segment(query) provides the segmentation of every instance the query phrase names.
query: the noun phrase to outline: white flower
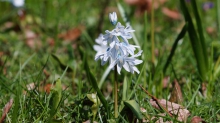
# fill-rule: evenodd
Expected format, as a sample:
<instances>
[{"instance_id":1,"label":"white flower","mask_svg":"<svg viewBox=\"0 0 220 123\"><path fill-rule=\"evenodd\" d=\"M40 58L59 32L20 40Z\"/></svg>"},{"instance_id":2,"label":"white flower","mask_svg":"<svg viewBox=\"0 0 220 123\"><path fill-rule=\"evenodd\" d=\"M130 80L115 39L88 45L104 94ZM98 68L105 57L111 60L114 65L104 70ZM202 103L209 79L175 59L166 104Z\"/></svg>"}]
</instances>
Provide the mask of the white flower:
<instances>
[{"instance_id":1,"label":"white flower","mask_svg":"<svg viewBox=\"0 0 220 123\"><path fill-rule=\"evenodd\" d=\"M112 69L114 69L115 65L117 65L117 72L120 74L122 68L123 68L127 71L132 73L137 72L139 75L139 71L135 65L137 65L143 62L144 61L136 59L136 57L140 56L142 52L143 51L140 51L136 54L134 54L136 49L141 47L129 44L128 39L131 39L132 37L131 33L135 31L129 26L126 27L126 28L119 22L117 23L117 16L115 12L111 13L109 14L110 22L114 25L116 25L114 29L112 31L106 30L106 34L99 36L99 38L95 40L100 45L94 45L94 48L97 52L95 58L96 61L100 59L101 61L101 65L103 65L107 63L109 61L110 66L108 66Z\"/></svg>"},{"instance_id":2,"label":"white flower","mask_svg":"<svg viewBox=\"0 0 220 123\"><path fill-rule=\"evenodd\" d=\"M94 45L93 47L94 49L97 53L96 52L96 56L101 54L105 53L108 47L107 45L103 43L103 36L101 33L98 38L95 40L98 45Z\"/></svg>"},{"instance_id":3,"label":"white flower","mask_svg":"<svg viewBox=\"0 0 220 123\"><path fill-rule=\"evenodd\" d=\"M112 24L113 25L115 25L117 22L117 16L116 12L112 12L114 13L109 13L109 17L110 21Z\"/></svg>"},{"instance_id":4,"label":"white flower","mask_svg":"<svg viewBox=\"0 0 220 123\"><path fill-rule=\"evenodd\" d=\"M142 51L139 51L136 55L129 57L126 56L128 55L121 55L119 54L117 58L114 62L111 63L109 67L111 68L115 68L114 67L117 63L117 71L120 75L120 72L122 68L122 67L127 71L133 73L134 73L134 71L138 73L138 74L140 73L139 70L134 66L140 64L144 61L136 59L135 57L137 57L141 55Z\"/></svg>"},{"instance_id":5,"label":"white flower","mask_svg":"<svg viewBox=\"0 0 220 123\"><path fill-rule=\"evenodd\" d=\"M23 7L25 3L25 0L12 0L12 2L13 6L18 7Z\"/></svg>"}]
</instances>

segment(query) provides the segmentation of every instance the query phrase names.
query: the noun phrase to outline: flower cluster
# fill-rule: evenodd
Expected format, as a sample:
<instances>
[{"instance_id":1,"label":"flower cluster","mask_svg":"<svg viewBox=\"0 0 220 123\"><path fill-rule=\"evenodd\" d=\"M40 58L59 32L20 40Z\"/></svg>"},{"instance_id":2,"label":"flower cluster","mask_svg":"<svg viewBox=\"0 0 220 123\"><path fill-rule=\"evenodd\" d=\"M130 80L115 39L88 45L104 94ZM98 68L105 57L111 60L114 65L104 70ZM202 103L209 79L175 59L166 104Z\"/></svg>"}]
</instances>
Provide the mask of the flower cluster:
<instances>
[{"instance_id":1,"label":"flower cluster","mask_svg":"<svg viewBox=\"0 0 220 123\"><path fill-rule=\"evenodd\" d=\"M115 26L115 27L112 31L106 30L104 35L100 34L100 36L96 39L96 43L99 45L94 45L94 48L97 52L95 56L95 59L96 61L100 59L101 61L101 65L103 65L107 63L109 60L110 66L109 66L112 70L117 64L117 72L120 74L122 67L127 71L132 73L137 72L139 75L139 71L135 65L141 64L144 61L136 59L136 57L140 56L142 52L142 50L140 51L136 54L135 53L136 48L139 48L139 46L137 46L129 44L128 39L131 39L132 37L131 33L135 31L136 30L132 30L130 26L124 27L119 21L117 24L117 16L115 12L109 14L109 17L111 24Z\"/></svg>"}]
</instances>

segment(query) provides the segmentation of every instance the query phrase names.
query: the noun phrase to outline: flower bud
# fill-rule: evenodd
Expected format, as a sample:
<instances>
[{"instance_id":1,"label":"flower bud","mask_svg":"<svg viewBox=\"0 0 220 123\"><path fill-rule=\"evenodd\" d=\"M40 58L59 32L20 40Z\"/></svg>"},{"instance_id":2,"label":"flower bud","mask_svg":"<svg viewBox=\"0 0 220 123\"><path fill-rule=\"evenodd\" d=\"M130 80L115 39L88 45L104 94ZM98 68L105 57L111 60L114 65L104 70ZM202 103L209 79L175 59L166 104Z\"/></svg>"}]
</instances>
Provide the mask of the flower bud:
<instances>
[{"instance_id":1,"label":"flower bud","mask_svg":"<svg viewBox=\"0 0 220 123\"><path fill-rule=\"evenodd\" d=\"M112 12L114 13L109 13L109 18L112 25L116 25L117 21L117 16L116 12Z\"/></svg>"}]
</instances>

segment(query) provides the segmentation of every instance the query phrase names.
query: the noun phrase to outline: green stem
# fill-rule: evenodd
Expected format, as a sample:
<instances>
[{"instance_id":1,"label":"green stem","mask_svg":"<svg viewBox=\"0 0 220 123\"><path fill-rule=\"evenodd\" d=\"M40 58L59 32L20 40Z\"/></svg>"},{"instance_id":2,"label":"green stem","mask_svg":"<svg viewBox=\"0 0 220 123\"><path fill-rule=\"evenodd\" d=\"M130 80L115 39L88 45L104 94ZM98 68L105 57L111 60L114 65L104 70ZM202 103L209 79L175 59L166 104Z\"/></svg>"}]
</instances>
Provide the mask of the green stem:
<instances>
[{"instance_id":1,"label":"green stem","mask_svg":"<svg viewBox=\"0 0 220 123\"><path fill-rule=\"evenodd\" d=\"M114 77L115 77L114 80L115 78L114 83L114 114L116 119L118 116L118 102L117 104L118 100L118 92L117 94L118 89L117 76L117 66L115 66Z\"/></svg>"},{"instance_id":2,"label":"green stem","mask_svg":"<svg viewBox=\"0 0 220 123\"><path fill-rule=\"evenodd\" d=\"M147 59L147 11L145 11L144 16L144 45L143 43L144 47L144 59ZM147 86L146 83L147 85L147 80L146 82L147 79L145 75L144 77L144 81L145 79L144 84L144 88L148 87ZM145 66L144 65L144 67L145 67Z\"/></svg>"},{"instance_id":3,"label":"green stem","mask_svg":"<svg viewBox=\"0 0 220 123\"><path fill-rule=\"evenodd\" d=\"M220 8L218 7L216 7L217 11L217 22L218 28L218 32L220 32ZM215 1L217 2L217 6L220 6L220 1L219 0ZM218 33L219 38L220 38L220 34Z\"/></svg>"},{"instance_id":4,"label":"green stem","mask_svg":"<svg viewBox=\"0 0 220 123\"><path fill-rule=\"evenodd\" d=\"M152 52L151 50L152 54L152 63L154 64L155 59L154 52L154 0L152 0L152 3L151 8L152 6L151 11L151 45L152 49L151 47Z\"/></svg>"}]
</instances>

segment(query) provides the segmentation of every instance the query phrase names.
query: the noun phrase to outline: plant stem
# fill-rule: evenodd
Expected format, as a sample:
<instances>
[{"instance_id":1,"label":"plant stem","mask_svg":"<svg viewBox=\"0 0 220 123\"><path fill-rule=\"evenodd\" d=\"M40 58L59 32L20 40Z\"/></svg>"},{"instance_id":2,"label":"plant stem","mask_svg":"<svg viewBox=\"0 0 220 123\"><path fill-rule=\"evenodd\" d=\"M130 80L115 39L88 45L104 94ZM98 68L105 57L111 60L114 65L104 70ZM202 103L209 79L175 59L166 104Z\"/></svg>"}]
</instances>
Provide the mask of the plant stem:
<instances>
[{"instance_id":1,"label":"plant stem","mask_svg":"<svg viewBox=\"0 0 220 123\"><path fill-rule=\"evenodd\" d=\"M152 0L151 11L151 45L152 59L152 60L153 65L155 60L154 51L154 0Z\"/></svg>"},{"instance_id":2,"label":"plant stem","mask_svg":"<svg viewBox=\"0 0 220 123\"><path fill-rule=\"evenodd\" d=\"M218 28L218 32L220 32L220 8L218 7L216 7L217 11L216 9L217 13L217 22ZM219 0L215 1L217 2L217 6L219 6L220 5L220 1ZM219 38L220 38L220 34L218 33Z\"/></svg>"},{"instance_id":3,"label":"plant stem","mask_svg":"<svg viewBox=\"0 0 220 123\"><path fill-rule=\"evenodd\" d=\"M117 104L118 100L118 92L117 94L118 89L117 76L117 66L115 66L114 77L115 77L114 80L115 78L114 83L114 114L116 119L118 116L118 102Z\"/></svg>"}]
</instances>

